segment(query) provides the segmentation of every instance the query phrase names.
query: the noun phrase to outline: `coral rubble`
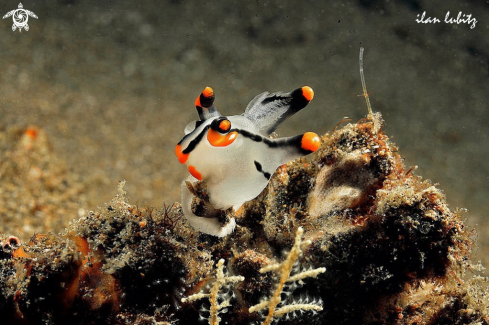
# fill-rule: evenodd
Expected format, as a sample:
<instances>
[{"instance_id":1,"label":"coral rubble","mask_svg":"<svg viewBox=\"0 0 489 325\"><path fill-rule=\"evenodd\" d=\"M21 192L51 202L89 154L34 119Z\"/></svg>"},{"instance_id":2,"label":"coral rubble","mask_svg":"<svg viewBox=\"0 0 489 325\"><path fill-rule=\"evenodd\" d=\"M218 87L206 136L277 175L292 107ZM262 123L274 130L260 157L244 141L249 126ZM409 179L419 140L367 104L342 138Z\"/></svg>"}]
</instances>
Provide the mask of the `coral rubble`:
<instances>
[{"instance_id":1,"label":"coral rubble","mask_svg":"<svg viewBox=\"0 0 489 325\"><path fill-rule=\"evenodd\" d=\"M116 197L105 206L72 222L63 234L34 235L27 245L8 235L1 236L0 273L0 315L12 324L195 324L200 317L208 318L210 324L224 323L233 324L268 323L267 316L254 312L266 301L268 310L275 311L270 301L283 301L285 306L304 305L308 308L288 308L289 316L276 319L281 324L489 324L487 279L478 275L483 267L469 262L475 236L464 224L459 211L450 210L440 189L405 168L397 149L383 132L380 113L323 136L321 148L310 157L288 163L277 170L263 193L237 211L227 210L227 218L235 218L237 226L234 233L222 239L197 232L186 223L179 203L159 209L130 205L121 183ZM294 261L282 262L284 249L291 250L284 260L296 259L298 268L315 277L289 275ZM281 291L287 281L299 284Z\"/></svg>"}]
</instances>

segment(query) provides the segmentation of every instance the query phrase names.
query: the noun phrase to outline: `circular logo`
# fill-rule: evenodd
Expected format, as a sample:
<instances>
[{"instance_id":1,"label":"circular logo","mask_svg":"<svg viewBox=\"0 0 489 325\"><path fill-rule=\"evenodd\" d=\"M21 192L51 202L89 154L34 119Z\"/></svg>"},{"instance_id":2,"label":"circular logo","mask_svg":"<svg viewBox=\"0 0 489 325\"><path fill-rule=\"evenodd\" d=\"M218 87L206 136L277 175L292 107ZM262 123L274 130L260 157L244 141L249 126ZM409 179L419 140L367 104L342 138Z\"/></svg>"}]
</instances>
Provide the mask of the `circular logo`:
<instances>
[{"instance_id":1,"label":"circular logo","mask_svg":"<svg viewBox=\"0 0 489 325\"><path fill-rule=\"evenodd\" d=\"M19 2L18 9L10 11L5 16L4 14L3 19L7 18L11 16L12 16L13 20L12 30L15 31L18 27L19 31L21 31L23 27L27 32L29 29L29 27L27 23L28 21L29 16L30 16L37 19L38 17L31 11L23 9L23 4Z\"/></svg>"}]
</instances>

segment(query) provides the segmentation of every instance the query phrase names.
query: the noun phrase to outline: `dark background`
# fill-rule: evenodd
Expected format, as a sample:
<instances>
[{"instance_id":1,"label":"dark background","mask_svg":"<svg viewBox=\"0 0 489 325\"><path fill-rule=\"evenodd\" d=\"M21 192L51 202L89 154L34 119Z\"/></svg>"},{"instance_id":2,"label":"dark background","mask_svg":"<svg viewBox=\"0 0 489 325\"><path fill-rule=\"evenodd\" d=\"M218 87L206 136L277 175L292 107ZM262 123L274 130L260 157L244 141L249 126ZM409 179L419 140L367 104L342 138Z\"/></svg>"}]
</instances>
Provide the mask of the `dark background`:
<instances>
[{"instance_id":1,"label":"dark background","mask_svg":"<svg viewBox=\"0 0 489 325\"><path fill-rule=\"evenodd\" d=\"M29 18L30 31L12 31L12 18L0 20L0 130L34 124L47 131L54 153L63 159L71 172L80 175L87 185L88 210L100 206L114 196L118 180L126 178L130 202L158 206L179 200L179 183L187 172L173 154L174 146L181 139L186 123L198 117L192 103L205 86L212 86L216 93L216 106L225 115L241 114L250 99L262 91L291 90L304 85L313 87L316 97L306 109L282 125L277 131L281 136L312 131L325 134L347 115L356 122L367 114L360 81L358 58L360 46L365 48L365 76L373 109L382 113L385 120L385 130L399 147L407 166L420 166L415 173L431 180L444 190L451 208L465 207L470 225L476 224L482 243L486 243L489 188L488 114L489 38L489 1L254 1L51 1L23 1L24 8L34 12L39 19ZM423 12L443 21L447 11L453 18L460 12L478 19L474 30L467 24L419 24L414 20ZM18 1L3 1L0 5L0 16L18 7Z\"/></svg>"}]
</instances>

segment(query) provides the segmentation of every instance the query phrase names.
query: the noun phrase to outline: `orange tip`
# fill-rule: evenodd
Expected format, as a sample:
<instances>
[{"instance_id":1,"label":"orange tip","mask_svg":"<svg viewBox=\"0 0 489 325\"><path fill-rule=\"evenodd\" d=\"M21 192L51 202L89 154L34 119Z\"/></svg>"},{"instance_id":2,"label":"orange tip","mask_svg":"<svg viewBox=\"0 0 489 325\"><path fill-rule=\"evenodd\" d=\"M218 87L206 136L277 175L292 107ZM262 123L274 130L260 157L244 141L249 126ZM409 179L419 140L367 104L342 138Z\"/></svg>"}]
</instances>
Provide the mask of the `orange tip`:
<instances>
[{"instance_id":1,"label":"orange tip","mask_svg":"<svg viewBox=\"0 0 489 325\"><path fill-rule=\"evenodd\" d=\"M318 150L321 144L321 142L320 138L316 133L312 132L308 132L303 135L301 142L301 148L309 151L314 152Z\"/></svg>"},{"instance_id":2,"label":"orange tip","mask_svg":"<svg viewBox=\"0 0 489 325\"><path fill-rule=\"evenodd\" d=\"M302 95L307 99L305 100L310 101L312 100L314 96L314 92L312 88L308 86L305 86L301 88L302 90Z\"/></svg>"},{"instance_id":3,"label":"orange tip","mask_svg":"<svg viewBox=\"0 0 489 325\"><path fill-rule=\"evenodd\" d=\"M222 121L221 121L219 125L219 129L225 132L229 130L231 126L231 124L229 120L224 120Z\"/></svg>"},{"instance_id":4,"label":"orange tip","mask_svg":"<svg viewBox=\"0 0 489 325\"><path fill-rule=\"evenodd\" d=\"M208 98L213 96L214 94L214 92L212 88L211 87L207 87L203 90L202 95L203 93L204 97Z\"/></svg>"},{"instance_id":5,"label":"orange tip","mask_svg":"<svg viewBox=\"0 0 489 325\"><path fill-rule=\"evenodd\" d=\"M189 165L188 168L189 171L192 176L199 180L202 180L202 174L199 172L197 170L193 165Z\"/></svg>"}]
</instances>

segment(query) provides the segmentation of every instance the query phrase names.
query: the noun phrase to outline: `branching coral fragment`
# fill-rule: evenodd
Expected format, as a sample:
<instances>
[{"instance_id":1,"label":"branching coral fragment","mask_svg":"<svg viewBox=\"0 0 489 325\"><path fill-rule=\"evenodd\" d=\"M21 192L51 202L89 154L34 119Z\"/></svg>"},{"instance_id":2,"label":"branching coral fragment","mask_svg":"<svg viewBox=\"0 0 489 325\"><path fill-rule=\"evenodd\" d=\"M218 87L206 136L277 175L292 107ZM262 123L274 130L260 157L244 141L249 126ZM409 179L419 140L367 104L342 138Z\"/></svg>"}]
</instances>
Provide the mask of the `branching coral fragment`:
<instances>
[{"instance_id":1,"label":"branching coral fragment","mask_svg":"<svg viewBox=\"0 0 489 325\"><path fill-rule=\"evenodd\" d=\"M248 312L253 313L268 308L268 313L262 325L270 325L274 318L280 317L288 313L301 310L302 311L306 310L320 311L322 310L321 301L317 302L308 303L308 298L304 301L301 299L294 303L277 308L278 305L282 302L281 297L285 284L289 282L302 281L302 279L309 277L317 277L317 275L326 271L325 267L314 269L310 269L299 273L291 277L290 274L296 261L302 252L301 247L303 244L308 245L312 242L308 241L302 242L303 227L299 227L297 231L294 244L285 261L278 263L266 266L260 269L260 273L275 271L279 272L280 279L276 289L271 299L265 300L258 304L251 307Z\"/></svg>"},{"instance_id":2,"label":"branching coral fragment","mask_svg":"<svg viewBox=\"0 0 489 325\"><path fill-rule=\"evenodd\" d=\"M220 323L219 310L222 313L227 311L226 307L230 306L230 302L231 296L224 294L220 294L221 287L229 285L230 283L239 282L244 280L244 276L225 276L223 269L224 263L224 259L220 259L217 265L216 271L216 275L214 279L212 287L209 293L204 293L201 291L186 298L182 298L181 300L183 303L190 302L204 298L209 298L210 308L209 325L216 325ZM223 301L220 303L218 302L218 298L222 298Z\"/></svg>"}]
</instances>

